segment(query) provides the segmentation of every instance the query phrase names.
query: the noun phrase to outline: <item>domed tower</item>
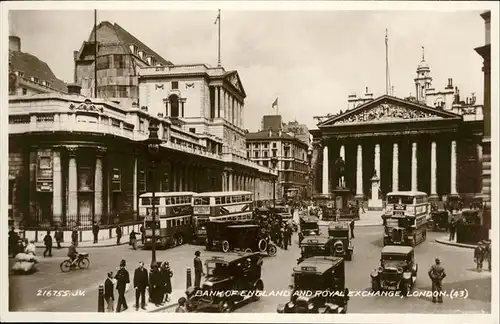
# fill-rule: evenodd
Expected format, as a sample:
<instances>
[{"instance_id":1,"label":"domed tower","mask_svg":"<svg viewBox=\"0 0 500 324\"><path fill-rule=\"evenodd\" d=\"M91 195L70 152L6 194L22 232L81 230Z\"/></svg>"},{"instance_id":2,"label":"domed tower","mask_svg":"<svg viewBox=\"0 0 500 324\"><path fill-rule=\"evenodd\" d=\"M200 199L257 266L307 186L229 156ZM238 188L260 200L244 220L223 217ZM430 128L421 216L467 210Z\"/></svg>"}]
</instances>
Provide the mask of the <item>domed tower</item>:
<instances>
[{"instance_id":1,"label":"domed tower","mask_svg":"<svg viewBox=\"0 0 500 324\"><path fill-rule=\"evenodd\" d=\"M419 64L417 68L417 75L415 79L414 78L416 90L416 97L417 101L425 103L426 99L426 91L431 88L432 78L430 74L430 68L428 64L425 60L424 46L422 49L422 60Z\"/></svg>"}]
</instances>

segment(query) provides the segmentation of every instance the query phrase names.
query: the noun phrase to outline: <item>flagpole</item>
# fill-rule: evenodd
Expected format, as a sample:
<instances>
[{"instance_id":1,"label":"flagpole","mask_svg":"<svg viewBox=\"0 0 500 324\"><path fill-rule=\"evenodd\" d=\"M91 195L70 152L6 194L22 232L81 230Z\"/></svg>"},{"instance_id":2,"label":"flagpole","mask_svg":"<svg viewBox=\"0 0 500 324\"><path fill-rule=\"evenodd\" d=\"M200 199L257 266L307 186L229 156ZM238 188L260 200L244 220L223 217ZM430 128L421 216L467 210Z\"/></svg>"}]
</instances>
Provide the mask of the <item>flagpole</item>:
<instances>
[{"instance_id":1,"label":"flagpole","mask_svg":"<svg viewBox=\"0 0 500 324\"><path fill-rule=\"evenodd\" d=\"M219 8L218 13L218 67L221 67L221 11Z\"/></svg>"},{"instance_id":2,"label":"flagpole","mask_svg":"<svg viewBox=\"0 0 500 324\"><path fill-rule=\"evenodd\" d=\"M94 13L94 45L95 43L94 52L95 57L94 66L94 98L97 98L97 52L98 54L97 45L97 11L95 8Z\"/></svg>"},{"instance_id":3,"label":"flagpole","mask_svg":"<svg viewBox=\"0 0 500 324\"><path fill-rule=\"evenodd\" d=\"M386 69L386 95L390 94L389 93L389 75L388 58L388 30L386 29L385 39L385 43Z\"/></svg>"}]
</instances>

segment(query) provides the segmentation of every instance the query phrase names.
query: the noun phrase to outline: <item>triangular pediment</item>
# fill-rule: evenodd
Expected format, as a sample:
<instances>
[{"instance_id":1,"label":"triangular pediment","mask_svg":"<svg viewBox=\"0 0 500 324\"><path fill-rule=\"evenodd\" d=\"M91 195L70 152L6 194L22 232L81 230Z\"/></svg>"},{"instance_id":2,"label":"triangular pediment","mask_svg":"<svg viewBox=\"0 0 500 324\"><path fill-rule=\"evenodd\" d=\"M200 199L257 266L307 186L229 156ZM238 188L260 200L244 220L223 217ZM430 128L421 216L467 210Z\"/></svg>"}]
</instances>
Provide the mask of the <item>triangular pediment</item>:
<instances>
[{"instance_id":1,"label":"triangular pediment","mask_svg":"<svg viewBox=\"0 0 500 324\"><path fill-rule=\"evenodd\" d=\"M235 71L228 73L225 78L234 88L240 92L245 96L246 96L241 80L239 77L238 73Z\"/></svg>"},{"instance_id":2,"label":"triangular pediment","mask_svg":"<svg viewBox=\"0 0 500 324\"><path fill-rule=\"evenodd\" d=\"M461 116L441 109L433 108L418 103L385 95L340 114L329 118L319 123L318 127L338 126L363 124L380 123L407 122L440 120L447 119L461 119Z\"/></svg>"}]
</instances>

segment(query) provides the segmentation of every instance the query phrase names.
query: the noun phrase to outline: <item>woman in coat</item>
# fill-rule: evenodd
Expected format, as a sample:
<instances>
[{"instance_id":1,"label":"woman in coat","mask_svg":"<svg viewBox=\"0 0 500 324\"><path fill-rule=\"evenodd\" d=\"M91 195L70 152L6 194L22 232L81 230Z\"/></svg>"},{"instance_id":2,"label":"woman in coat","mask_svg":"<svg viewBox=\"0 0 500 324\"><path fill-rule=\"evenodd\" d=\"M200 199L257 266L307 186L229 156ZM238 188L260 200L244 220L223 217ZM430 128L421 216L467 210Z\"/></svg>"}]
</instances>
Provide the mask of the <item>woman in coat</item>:
<instances>
[{"instance_id":1,"label":"woman in coat","mask_svg":"<svg viewBox=\"0 0 500 324\"><path fill-rule=\"evenodd\" d=\"M164 302L169 302L170 300L169 294L173 293L172 292L171 277L173 276L173 272L171 270L168 262L164 262L162 265L161 273L163 285L163 293L161 301Z\"/></svg>"}]
</instances>

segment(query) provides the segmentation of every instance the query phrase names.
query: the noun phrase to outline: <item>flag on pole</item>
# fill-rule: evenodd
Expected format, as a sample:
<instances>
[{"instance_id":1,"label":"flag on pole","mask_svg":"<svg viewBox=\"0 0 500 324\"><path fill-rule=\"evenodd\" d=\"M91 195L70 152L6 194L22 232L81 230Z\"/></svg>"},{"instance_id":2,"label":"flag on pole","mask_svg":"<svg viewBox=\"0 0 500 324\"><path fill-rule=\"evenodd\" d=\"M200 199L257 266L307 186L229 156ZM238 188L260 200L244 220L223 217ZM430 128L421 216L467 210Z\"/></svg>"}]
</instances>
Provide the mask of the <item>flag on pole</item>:
<instances>
[{"instance_id":1,"label":"flag on pole","mask_svg":"<svg viewBox=\"0 0 500 324\"><path fill-rule=\"evenodd\" d=\"M388 43L388 31L386 28L385 40L385 44L387 47Z\"/></svg>"},{"instance_id":2,"label":"flag on pole","mask_svg":"<svg viewBox=\"0 0 500 324\"><path fill-rule=\"evenodd\" d=\"M219 8L218 16L217 16L215 21L214 24L218 24L217 23L220 19L220 10Z\"/></svg>"},{"instance_id":3,"label":"flag on pole","mask_svg":"<svg viewBox=\"0 0 500 324\"><path fill-rule=\"evenodd\" d=\"M273 103L272 106L272 108L277 108L278 106L278 96Z\"/></svg>"}]
</instances>

